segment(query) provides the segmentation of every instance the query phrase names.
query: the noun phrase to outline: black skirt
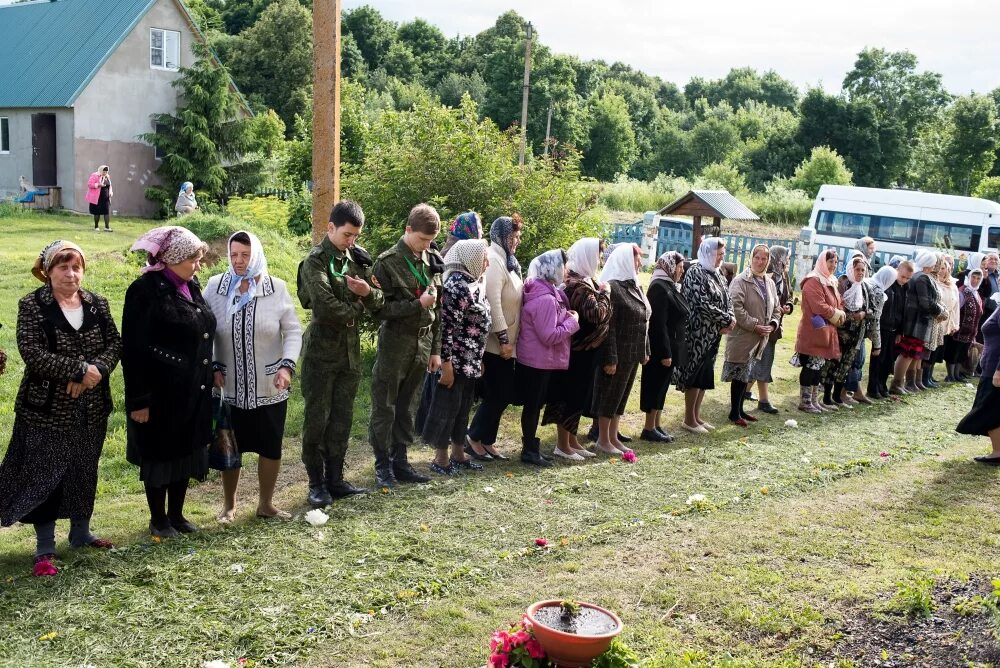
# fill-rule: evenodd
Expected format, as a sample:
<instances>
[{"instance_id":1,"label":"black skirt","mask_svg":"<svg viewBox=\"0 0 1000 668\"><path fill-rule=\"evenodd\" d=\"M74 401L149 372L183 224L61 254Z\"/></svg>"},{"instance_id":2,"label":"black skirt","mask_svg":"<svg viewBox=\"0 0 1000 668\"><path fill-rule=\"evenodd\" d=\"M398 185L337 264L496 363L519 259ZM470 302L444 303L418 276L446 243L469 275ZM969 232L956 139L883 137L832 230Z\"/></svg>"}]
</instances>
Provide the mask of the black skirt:
<instances>
[{"instance_id":1,"label":"black skirt","mask_svg":"<svg viewBox=\"0 0 1000 668\"><path fill-rule=\"evenodd\" d=\"M102 187L97 204L89 204L89 210L91 215L110 215L110 199L109 192L107 187Z\"/></svg>"},{"instance_id":2,"label":"black skirt","mask_svg":"<svg viewBox=\"0 0 1000 668\"><path fill-rule=\"evenodd\" d=\"M287 409L287 401L281 401L274 404L246 410L231 406L231 421L237 448L241 454L250 452L269 459L281 460L283 434Z\"/></svg>"},{"instance_id":3,"label":"black skirt","mask_svg":"<svg viewBox=\"0 0 1000 668\"><path fill-rule=\"evenodd\" d=\"M1000 427L1000 388L995 387L992 383L992 375L981 377L977 390L973 405L969 412L957 425L956 430L960 434L987 436L989 432Z\"/></svg>"},{"instance_id":4,"label":"black skirt","mask_svg":"<svg viewBox=\"0 0 1000 668\"><path fill-rule=\"evenodd\" d=\"M640 410L644 413L652 411L663 410L666 397L672 378L674 367L665 367L657 360L651 360L642 368L640 387Z\"/></svg>"},{"instance_id":5,"label":"black skirt","mask_svg":"<svg viewBox=\"0 0 1000 668\"><path fill-rule=\"evenodd\" d=\"M598 349L581 351L571 351L568 369L553 372L550 382L546 405L541 424L557 424L574 433L578 427L581 416L590 414L595 374L598 363Z\"/></svg>"}]
</instances>

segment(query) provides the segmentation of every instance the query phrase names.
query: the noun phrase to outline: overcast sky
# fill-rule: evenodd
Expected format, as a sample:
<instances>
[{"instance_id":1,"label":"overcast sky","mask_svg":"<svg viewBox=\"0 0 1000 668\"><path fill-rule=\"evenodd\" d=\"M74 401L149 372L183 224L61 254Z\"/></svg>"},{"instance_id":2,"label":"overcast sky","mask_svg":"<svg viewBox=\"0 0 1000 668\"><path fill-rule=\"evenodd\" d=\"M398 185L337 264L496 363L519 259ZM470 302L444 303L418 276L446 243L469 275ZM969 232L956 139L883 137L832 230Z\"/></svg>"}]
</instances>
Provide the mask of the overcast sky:
<instances>
[{"instance_id":1,"label":"overcast sky","mask_svg":"<svg viewBox=\"0 0 1000 668\"><path fill-rule=\"evenodd\" d=\"M342 0L345 10L369 3L392 21L401 22L420 17L440 27L447 36L473 35L492 25L499 14L512 8L534 24L542 41L556 52L625 63L683 86L693 76L720 78L732 67L749 66L762 70L773 69L802 88L817 85L836 93L859 51L866 46L912 51L919 59L919 68L942 73L944 86L953 93L987 92L1000 85L1000 3L993 0L907 0L836 0L832 2L717 0L680 2L641 0L602 2L595 0L420 0Z\"/></svg>"}]
</instances>

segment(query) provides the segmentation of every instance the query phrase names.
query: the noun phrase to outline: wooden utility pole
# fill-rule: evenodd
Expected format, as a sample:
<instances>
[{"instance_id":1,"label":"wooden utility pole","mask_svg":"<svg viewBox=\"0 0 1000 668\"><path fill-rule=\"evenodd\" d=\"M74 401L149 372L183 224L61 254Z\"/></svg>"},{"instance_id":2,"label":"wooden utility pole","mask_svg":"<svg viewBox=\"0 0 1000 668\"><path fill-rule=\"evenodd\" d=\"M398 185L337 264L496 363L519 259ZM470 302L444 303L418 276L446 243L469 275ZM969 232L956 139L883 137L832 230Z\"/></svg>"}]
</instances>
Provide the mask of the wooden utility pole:
<instances>
[{"instance_id":1,"label":"wooden utility pole","mask_svg":"<svg viewBox=\"0 0 1000 668\"><path fill-rule=\"evenodd\" d=\"M312 135L313 139L312 160L313 194L312 207L312 237L314 243L318 243L326 232L331 210L340 197L340 76L341 50L341 0L313 0L313 43L314 79Z\"/></svg>"},{"instance_id":2,"label":"wooden utility pole","mask_svg":"<svg viewBox=\"0 0 1000 668\"><path fill-rule=\"evenodd\" d=\"M524 70L521 120L521 136L519 160L519 165L523 166L525 162L526 142L528 107L528 103L530 84L531 52L532 40L532 25L529 21L526 28L525 61Z\"/></svg>"},{"instance_id":3,"label":"wooden utility pole","mask_svg":"<svg viewBox=\"0 0 1000 668\"><path fill-rule=\"evenodd\" d=\"M543 155L547 156L548 155L550 139L551 135L551 123L552 119L553 107L552 103L550 101L547 117L545 140Z\"/></svg>"}]
</instances>

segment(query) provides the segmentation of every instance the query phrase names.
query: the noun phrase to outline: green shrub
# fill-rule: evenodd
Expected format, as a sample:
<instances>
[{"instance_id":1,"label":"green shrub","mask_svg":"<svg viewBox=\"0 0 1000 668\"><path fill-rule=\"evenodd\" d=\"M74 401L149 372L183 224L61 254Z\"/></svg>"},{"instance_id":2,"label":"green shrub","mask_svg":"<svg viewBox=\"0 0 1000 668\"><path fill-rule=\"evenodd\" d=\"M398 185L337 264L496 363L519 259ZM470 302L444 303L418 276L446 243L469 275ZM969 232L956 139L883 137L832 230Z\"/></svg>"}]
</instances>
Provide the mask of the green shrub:
<instances>
[{"instance_id":1,"label":"green shrub","mask_svg":"<svg viewBox=\"0 0 1000 668\"><path fill-rule=\"evenodd\" d=\"M144 195L146 199L156 204L157 209L153 216L157 219L163 220L172 216L176 200L176 196L170 191L160 186L153 186L145 188Z\"/></svg>"},{"instance_id":2,"label":"green shrub","mask_svg":"<svg viewBox=\"0 0 1000 668\"><path fill-rule=\"evenodd\" d=\"M312 227L311 215L312 209L312 193L303 185L300 191L293 194L288 201L286 226L293 235L307 235L311 233Z\"/></svg>"},{"instance_id":3,"label":"green shrub","mask_svg":"<svg viewBox=\"0 0 1000 668\"><path fill-rule=\"evenodd\" d=\"M619 176L614 182L599 184L599 201L610 210L642 213L649 210L658 211L683 195L691 189L691 184L684 178L659 173L653 181L643 181Z\"/></svg>"},{"instance_id":4,"label":"green shrub","mask_svg":"<svg viewBox=\"0 0 1000 668\"><path fill-rule=\"evenodd\" d=\"M289 204L279 198L272 196L258 197L252 196L244 197L231 197L227 203L225 213L235 217L250 220L274 230L285 231L287 223Z\"/></svg>"},{"instance_id":5,"label":"green shrub","mask_svg":"<svg viewBox=\"0 0 1000 668\"><path fill-rule=\"evenodd\" d=\"M743 202L761 218L763 222L779 225L801 227L806 226L813 207L813 199L804 191L791 188L783 184L772 182L767 187L764 193L748 193L741 198Z\"/></svg>"},{"instance_id":6,"label":"green shrub","mask_svg":"<svg viewBox=\"0 0 1000 668\"><path fill-rule=\"evenodd\" d=\"M185 216L179 219L179 224L194 232L202 241L208 242L227 238L232 234L242 228L246 227L244 220L221 214L209 214L200 212Z\"/></svg>"}]
</instances>

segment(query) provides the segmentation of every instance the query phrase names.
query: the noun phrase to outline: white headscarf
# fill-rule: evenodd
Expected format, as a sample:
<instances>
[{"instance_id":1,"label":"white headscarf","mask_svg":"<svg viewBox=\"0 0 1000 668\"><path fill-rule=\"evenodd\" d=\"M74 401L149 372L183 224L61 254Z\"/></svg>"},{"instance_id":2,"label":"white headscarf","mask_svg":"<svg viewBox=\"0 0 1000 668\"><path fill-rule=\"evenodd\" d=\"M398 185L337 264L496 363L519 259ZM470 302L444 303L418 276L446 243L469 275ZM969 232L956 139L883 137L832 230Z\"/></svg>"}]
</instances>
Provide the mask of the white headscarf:
<instances>
[{"instance_id":1,"label":"white headscarf","mask_svg":"<svg viewBox=\"0 0 1000 668\"><path fill-rule=\"evenodd\" d=\"M454 272L460 272L475 281L479 280L483 272L487 248L487 241L483 239L466 239L456 241L444 257L445 267L444 276L445 280Z\"/></svg>"},{"instance_id":2,"label":"white headscarf","mask_svg":"<svg viewBox=\"0 0 1000 668\"><path fill-rule=\"evenodd\" d=\"M919 249L916 253L914 259L914 263L917 269L922 269L936 266L938 259L938 254L934 251L923 249Z\"/></svg>"},{"instance_id":3,"label":"white headscarf","mask_svg":"<svg viewBox=\"0 0 1000 668\"><path fill-rule=\"evenodd\" d=\"M555 286L562 284L564 280L564 267L563 252L560 248L546 252L534 258L530 263L527 276L528 279L541 279Z\"/></svg>"},{"instance_id":4,"label":"white headscarf","mask_svg":"<svg viewBox=\"0 0 1000 668\"><path fill-rule=\"evenodd\" d=\"M897 270L889 266L884 266L872 277L865 279L870 285L879 287L883 294L883 302L887 301L887 296L885 293L897 279Z\"/></svg>"},{"instance_id":5,"label":"white headscarf","mask_svg":"<svg viewBox=\"0 0 1000 668\"><path fill-rule=\"evenodd\" d=\"M705 237L699 246L697 259L698 263L705 269L716 273L720 270L716 265L716 254L719 248L725 244L720 237Z\"/></svg>"},{"instance_id":6,"label":"white headscarf","mask_svg":"<svg viewBox=\"0 0 1000 668\"><path fill-rule=\"evenodd\" d=\"M635 257L634 252L635 244L627 243L622 243L617 246L609 256L602 273L602 280L606 282L611 280L624 281L635 281L637 277L637 272L635 266Z\"/></svg>"},{"instance_id":7,"label":"white headscarf","mask_svg":"<svg viewBox=\"0 0 1000 668\"><path fill-rule=\"evenodd\" d=\"M982 262L985 258L984 253L974 252L969 255L967 263L967 270L970 271L977 269L981 269Z\"/></svg>"},{"instance_id":8,"label":"white headscarf","mask_svg":"<svg viewBox=\"0 0 1000 668\"><path fill-rule=\"evenodd\" d=\"M567 251L568 258L567 263L568 268L575 273L585 278L596 279L600 261L600 240L596 238L582 238L574 243Z\"/></svg>"},{"instance_id":9,"label":"white headscarf","mask_svg":"<svg viewBox=\"0 0 1000 668\"><path fill-rule=\"evenodd\" d=\"M864 295L862 287L863 279L859 281L854 279L853 268L859 262L855 258L860 256L860 261L863 265L867 264L862 253L855 251L857 255L851 257L847 266L846 275L851 284L849 288L844 292L843 298L846 309L850 311L858 311L862 309L864 305Z\"/></svg>"},{"instance_id":10,"label":"white headscarf","mask_svg":"<svg viewBox=\"0 0 1000 668\"><path fill-rule=\"evenodd\" d=\"M234 237L242 232L248 236L250 241L251 256L244 275L239 275L235 270L230 259L227 272L231 277L227 293L229 304L227 310L227 318L230 318L255 298L258 284L257 279L262 279L267 273L267 262L260 240L250 231L238 231L229 237L227 245L227 255L231 254L231 246ZM238 291L238 287L243 280L247 280L249 284L248 290L244 293L240 293L238 299L233 300L233 294Z\"/></svg>"}]
</instances>

